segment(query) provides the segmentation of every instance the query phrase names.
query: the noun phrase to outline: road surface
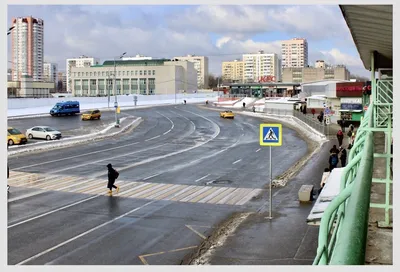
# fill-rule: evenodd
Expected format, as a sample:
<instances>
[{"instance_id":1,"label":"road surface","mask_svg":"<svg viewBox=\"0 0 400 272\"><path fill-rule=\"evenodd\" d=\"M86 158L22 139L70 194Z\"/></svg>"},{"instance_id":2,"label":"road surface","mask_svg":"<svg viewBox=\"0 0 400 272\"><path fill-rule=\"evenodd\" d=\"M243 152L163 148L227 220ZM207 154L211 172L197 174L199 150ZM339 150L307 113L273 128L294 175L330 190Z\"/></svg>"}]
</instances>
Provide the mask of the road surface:
<instances>
[{"instance_id":1,"label":"road surface","mask_svg":"<svg viewBox=\"0 0 400 272\"><path fill-rule=\"evenodd\" d=\"M201 109L194 105L180 105L127 111L125 113L143 117L144 121L133 131L114 138L83 145L40 153L19 155L9 158L11 191L8 196L8 264L41 265L45 264L68 265L89 264L93 265L180 264L183 258L195 250L207 236L211 234L218 224L238 212L255 211L267 201L269 149L259 147L259 125L263 120L239 115L233 120L220 118L218 112ZM273 148L273 177L282 174L307 153L307 145L294 130L283 127L283 146ZM121 173L116 183L121 186L121 192L110 197L106 195L106 166L110 162Z\"/></svg>"}]
</instances>

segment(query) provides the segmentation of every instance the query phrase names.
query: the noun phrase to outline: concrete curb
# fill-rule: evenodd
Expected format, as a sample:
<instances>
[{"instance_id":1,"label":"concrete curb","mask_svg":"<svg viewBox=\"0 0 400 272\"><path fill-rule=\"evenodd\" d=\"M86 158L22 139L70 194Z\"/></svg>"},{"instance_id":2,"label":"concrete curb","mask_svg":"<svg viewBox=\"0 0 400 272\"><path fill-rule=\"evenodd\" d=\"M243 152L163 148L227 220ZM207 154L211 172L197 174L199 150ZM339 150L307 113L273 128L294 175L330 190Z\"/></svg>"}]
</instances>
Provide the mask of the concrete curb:
<instances>
[{"instance_id":1,"label":"concrete curb","mask_svg":"<svg viewBox=\"0 0 400 272\"><path fill-rule=\"evenodd\" d=\"M138 117L120 130L113 133L103 135L99 135L95 136L92 134L87 135L77 136L80 139L75 138L71 139L66 139L56 143L52 142L48 142L40 143L39 142L40 146L36 146L32 148L29 146L21 146L21 150L8 151L8 155L10 156L23 153L36 152L42 150L47 150L65 147L83 143L88 142L95 141L115 136L124 132L131 128L136 128L144 119L140 117ZM99 133L106 133L112 127L108 127Z\"/></svg>"}]
</instances>

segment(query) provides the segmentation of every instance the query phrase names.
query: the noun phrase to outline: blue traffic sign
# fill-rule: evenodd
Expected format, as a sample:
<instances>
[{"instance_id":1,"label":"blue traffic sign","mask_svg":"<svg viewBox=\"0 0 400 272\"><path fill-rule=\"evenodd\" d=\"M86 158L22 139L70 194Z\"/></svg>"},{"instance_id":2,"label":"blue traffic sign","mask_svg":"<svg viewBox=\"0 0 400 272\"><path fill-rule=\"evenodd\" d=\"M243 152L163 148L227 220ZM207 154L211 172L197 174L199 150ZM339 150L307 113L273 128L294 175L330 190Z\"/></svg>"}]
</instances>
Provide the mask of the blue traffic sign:
<instances>
[{"instance_id":1,"label":"blue traffic sign","mask_svg":"<svg viewBox=\"0 0 400 272\"><path fill-rule=\"evenodd\" d=\"M280 124L260 124L260 145L263 146L281 146L282 144L282 125Z\"/></svg>"}]
</instances>

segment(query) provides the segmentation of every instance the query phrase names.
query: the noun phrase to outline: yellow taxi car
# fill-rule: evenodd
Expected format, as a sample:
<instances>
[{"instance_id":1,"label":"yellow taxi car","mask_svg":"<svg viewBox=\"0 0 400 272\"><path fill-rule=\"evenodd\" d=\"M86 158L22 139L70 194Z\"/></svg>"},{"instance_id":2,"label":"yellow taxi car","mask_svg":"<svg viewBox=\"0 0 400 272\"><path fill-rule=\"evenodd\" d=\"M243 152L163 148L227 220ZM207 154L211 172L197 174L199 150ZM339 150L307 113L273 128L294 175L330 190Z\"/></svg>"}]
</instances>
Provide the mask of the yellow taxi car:
<instances>
[{"instance_id":1,"label":"yellow taxi car","mask_svg":"<svg viewBox=\"0 0 400 272\"><path fill-rule=\"evenodd\" d=\"M9 146L14 145L23 144L27 143L27 139L25 135L20 131L19 130L12 127L8 127L7 132L8 132L7 137L7 142Z\"/></svg>"},{"instance_id":2,"label":"yellow taxi car","mask_svg":"<svg viewBox=\"0 0 400 272\"><path fill-rule=\"evenodd\" d=\"M83 120L91 120L98 119L98 121L101 117L101 113L100 110L96 109L92 110L90 110L82 113L81 118Z\"/></svg>"},{"instance_id":3,"label":"yellow taxi car","mask_svg":"<svg viewBox=\"0 0 400 272\"><path fill-rule=\"evenodd\" d=\"M234 113L231 111L222 111L224 112L220 112L220 117L225 118L232 118L233 120L234 116Z\"/></svg>"}]
</instances>

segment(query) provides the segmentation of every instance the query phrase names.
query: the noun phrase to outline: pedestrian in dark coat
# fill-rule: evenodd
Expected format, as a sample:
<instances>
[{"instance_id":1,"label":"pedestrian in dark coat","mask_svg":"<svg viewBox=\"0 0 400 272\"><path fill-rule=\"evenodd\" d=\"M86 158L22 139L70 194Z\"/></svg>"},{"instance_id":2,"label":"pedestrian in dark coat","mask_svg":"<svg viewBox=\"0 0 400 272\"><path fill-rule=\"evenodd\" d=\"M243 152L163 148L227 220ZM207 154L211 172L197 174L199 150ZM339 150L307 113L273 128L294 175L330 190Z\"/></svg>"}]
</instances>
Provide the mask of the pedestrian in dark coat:
<instances>
[{"instance_id":1,"label":"pedestrian in dark coat","mask_svg":"<svg viewBox=\"0 0 400 272\"><path fill-rule=\"evenodd\" d=\"M345 149L342 147L340 147L340 156L341 166L344 167L346 166L347 157L347 153L346 149Z\"/></svg>"},{"instance_id":2,"label":"pedestrian in dark coat","mask_svg":"<svg viewBox=\"0 0 400 272\"><path fill-rule=\"evenodd\" d=\"M333 153L339 154L339 149L337 149L336 145L333 145L333 146L330 150L331 155Z\"/></svg>"},{"instance_id":3,"label":"pedestrian in dark coat","mask_svg":"<svg viewBox=\"0 0 400 272\"><path fill-rule=\"evenodd\" d=\"M331 172L334 168L336 168L339 161L338 154L336 153L331 153L329 159L329 164L330 168L329 168Z\"/></svg>"},{"instance_id":4,"label":"pedestrian in dark coat","mask_svg":"<svg viewBox=\"0 0 400 272\"><path fill-rule=\"evenodd\" d=\"M112 188L115 188L117 193L119 192L119 186L115 186L114 184L119 175L119 173L114 169L110 163L107 165L108 171L108 183L107 187L109 190L109 195L112 195Z\"/></svg>"},{"instance_id":5,"label":"pedestrian in dark coat","mask_svg":"<svg viewBox=\"0 0 400 272\"><path fill-rule=\"evenodd\" d=\"M342 130L340 128L337 133L337 137L339 144L339 146L342 146L344 135Z\"/></svg>"}]
</instances>

